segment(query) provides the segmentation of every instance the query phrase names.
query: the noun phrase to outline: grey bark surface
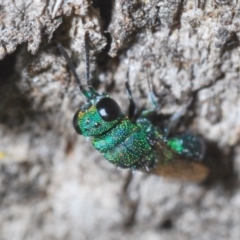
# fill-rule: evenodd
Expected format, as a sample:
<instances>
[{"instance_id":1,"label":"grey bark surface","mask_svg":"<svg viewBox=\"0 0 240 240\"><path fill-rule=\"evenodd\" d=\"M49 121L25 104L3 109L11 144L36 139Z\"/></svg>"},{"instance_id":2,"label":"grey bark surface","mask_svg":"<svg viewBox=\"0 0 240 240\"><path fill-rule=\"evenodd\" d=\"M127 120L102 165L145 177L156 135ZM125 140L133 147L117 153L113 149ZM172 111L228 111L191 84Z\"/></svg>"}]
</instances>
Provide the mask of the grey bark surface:
<instances>
[{"instance_id":1,"label":"grey bark surface","mask_svg":"<svg viewBox=\"0 0 240 240\"><path fill-rule=\"evenodd\" d=\"M112 1L68 0L46 1L0 0L0 78L0 240L84 239L146 239L150 240L161 239L202 239L206 240L219 239L240 239L240 145L240 55L239 50L240 28L240 1L186 0L142 1L138 0L130 1L118 0ZM84 101L65 62L55 45L56 40L62 43L74 61L78 73L83 82L85 69L83 40L86 29L90 32L91 44L91 79L99 92L109 92L119 103L123 110L127 111L128 101L124 83L129 69L131 89L138 108L150 109L151 105L148 100L147 68L158 95L165 94L159 99L162 114L172 114L185 105L192 98L192 102L178 129L190 131L202 136L207 146L206 159L212 164L213 178L204 185L174 181L152 175L137 173L130 175L128 170L117 169L109 163L82 137L76 135L72 126L72 117Z\"/></svg>"}]
</instances>

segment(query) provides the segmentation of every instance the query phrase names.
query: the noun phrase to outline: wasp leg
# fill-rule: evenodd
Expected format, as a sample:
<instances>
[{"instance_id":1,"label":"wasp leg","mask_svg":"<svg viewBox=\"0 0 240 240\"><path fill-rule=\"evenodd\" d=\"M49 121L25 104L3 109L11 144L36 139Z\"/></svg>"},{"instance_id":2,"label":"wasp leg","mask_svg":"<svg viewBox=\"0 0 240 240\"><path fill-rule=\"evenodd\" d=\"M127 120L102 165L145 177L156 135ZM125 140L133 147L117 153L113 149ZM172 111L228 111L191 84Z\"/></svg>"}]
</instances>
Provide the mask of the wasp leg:
<instances>
[{"instance_id":1,"label":"wasp leg","mask_svg":"<svg viewBox=\"0 0 240 240\"><path fill-rule=\"evenodd\" d=\"M185 115L190 104L191 104L192 100L191 98L187 103L186 105L185 105L172 115L168 123L169 124L166 124L163 130L163 138L166 140L170 132L170 130L173 126L177 124L181 117Z\"/></svg>"},{"instance_id":2,"label":"wasp leg","mask_svg":"<svg viewBox=\"0 0 240 240\"><path fill-rule=\"evenodd\" d=\"M153 109L149 109L151 110L143 110L141 113L140 117L142 117L147 118L153 114L154 114L157 112Z\"/></svg>"},{"instance_id":3,"label":"wasp leg","mask_svg":"<svg viewBox=\"0 0 240 240\"><path fill-rule=\"evenodd\" d=\"M157 100L159 97L158 98L154 90L154 86L153 84L152 77L150 80L149 76L148 67L146 67L146 70L147 80L149 92L148 97L153 107L153 110L157 112L160 110L160 106Z\"/></svg>"},{"instance_id":4,"label":"wasp leg","mask_svg":"<svg viewBox=\"0 0 240 240\"><path fill-rule=\"evenodd\" d=\"M136 105L133 99L132 93L129 82L129 70L128 68L125 84L128 96L129 102L130 102L128 110L128 116L130 120L134 120L139 116L139 112L137 115L136 106ZM153 106L153 109L141 111L140 117L147 117L158 112L160 108L160 107L157 101L157 98L153 90L153 84L148 81L149 89L149 93L148 95L149 99Z\"/></svg>"},{"instance_id":5,"label":"wasp leg","mask_svg":"<svg viewBox=\"0 0 240 240\"><path fill-rule=\"evenodd\" d=\"M151 103L153 108L151 109L142 111L140 116L143 117L147 118L147 117L157 113L158 111L159 113L160 107L160 106L157 100L158 98L155 93L152 81L150 81L148 75L149 75L147 70L147 79L149 92L148 95L149 100Z\"/></svg>"}]
</instances>

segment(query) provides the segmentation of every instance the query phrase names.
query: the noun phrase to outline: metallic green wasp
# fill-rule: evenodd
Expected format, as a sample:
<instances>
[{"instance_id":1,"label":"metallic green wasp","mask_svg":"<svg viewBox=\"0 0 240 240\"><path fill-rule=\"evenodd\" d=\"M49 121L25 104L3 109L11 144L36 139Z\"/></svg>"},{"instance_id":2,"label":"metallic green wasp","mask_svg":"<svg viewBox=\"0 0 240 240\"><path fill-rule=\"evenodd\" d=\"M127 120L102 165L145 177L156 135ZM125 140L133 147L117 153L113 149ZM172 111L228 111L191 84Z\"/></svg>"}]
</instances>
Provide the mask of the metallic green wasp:
<instances>
[{"instance_id":1,"label":"metallic green wasp","mask_svg":"<svg viewBox=\"0 0 240 240\"><path fill-rule=\"evenodd\" d=\"M75 114L73 120L74 127L77 133L90 138L94 148L101 152L106 159L118 167L149 172L169 177L178 178L184 180L201 181L205 179L208 174L208 168L201 162L205 148L202 140L191 134L185 134L169 137L169 127L160 128L152 123L149 118L149 111L145 111L138 117L135 116L135 104L133 100L127 76L126 87L130 103L128 116L122 113L121 109L117 102L107 93L98 93L92 86L89 76L89 33L86 31L85 38L86 68L86 76L87 88L84 88L74 69L73 63L60 43L57 44L59 49L65 58L78 84L80 90L86 99L86 103ZM152 96L154 91L150 91Z\"/></svg>"}]
</instances>

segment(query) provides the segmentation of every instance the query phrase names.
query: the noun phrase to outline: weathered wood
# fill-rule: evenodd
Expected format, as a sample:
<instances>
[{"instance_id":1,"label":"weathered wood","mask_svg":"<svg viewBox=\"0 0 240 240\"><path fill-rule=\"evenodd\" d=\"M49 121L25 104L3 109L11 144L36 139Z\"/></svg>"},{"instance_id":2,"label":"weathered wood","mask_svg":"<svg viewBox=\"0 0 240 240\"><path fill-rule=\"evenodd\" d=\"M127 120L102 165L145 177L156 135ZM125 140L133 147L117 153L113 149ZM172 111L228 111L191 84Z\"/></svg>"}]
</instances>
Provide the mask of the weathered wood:
<instances>
[{"instance_id":1,"label":"weathered wood","mask_svg":"<svg viewBox=\"0 0 240 240\"><path fill-rule=\"evenodd\" d=\"M239 1L215 0L182 1L174 0L130 1L118 0L112 1L64 0L48 1L2 0L0 4L0 60L0 102L0 239L72 239L210 239L240 239L240 205L239 178L229 174L233 163L235 172L240 172L240 82L239 78L240 60L239 48L240 30L240 8ZM210 189L190 183L172 182L156 176L136 173L131 178L128 171L119 170L105 161L82 137L76 136L72 127L72 117L83 101L63 59L54 44L56 40L61 42L69 53L75 64L81 79L84 80L84 60L83 37L86 30L90 31L91 45L91 71L94 84L99 91L109 91L126 111L128 104L124 83L128 68L130 73L130 84L138 107L152 107L147 98L148 91L146 77L147 67L158 94L167 94L160 101L163 113L172 114L187 103L192 97L192 102L178 129L179 131L188 129L202 136L208 147L206 159L211 166L213 180L220 179L223 184L215 185Z\"/></svg>"}]
</instances>

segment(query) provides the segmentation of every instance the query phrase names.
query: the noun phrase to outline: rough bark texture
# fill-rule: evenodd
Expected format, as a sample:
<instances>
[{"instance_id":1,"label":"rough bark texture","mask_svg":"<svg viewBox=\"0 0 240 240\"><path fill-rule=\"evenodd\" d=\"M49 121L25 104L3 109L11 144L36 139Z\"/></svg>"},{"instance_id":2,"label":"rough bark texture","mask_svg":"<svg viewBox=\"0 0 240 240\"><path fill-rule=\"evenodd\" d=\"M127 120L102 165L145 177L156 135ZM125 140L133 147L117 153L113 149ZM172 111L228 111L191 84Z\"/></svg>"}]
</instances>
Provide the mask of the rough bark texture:
<instances>
[{"instance_id":1,"label":"rough bark texture","mask_svg":"<svg viewBox=\"0 0 240 240\"><path fill-rule=\"evenodd\" d=\"M22 0L0 0L0 59L0 107L0 240L83 239L159 239L219 239L240 239L240 183L238 175L240 170L240 86L239 77L240 55L239 50L240 28L240 6L238 1L222 0L196 0L131 1L117 0L113 1L63 0L52 1ZM76 66L81 79L84 79L84 60L83 37L86 30L89 30L91 39L91 68L93 82L98 91L109 91L126 111L128 104L124 82L129 68L132 91L139 108L151 108L147 98L146 65L148 69L158 94L165 93L165 97L160 99L163 113L172 114L184 105L192 98L192 102L178 130L188 129L202 136L207 144L206 158L212 168L212 177L208 184L200 185L167 180L157 176L137 173L131 176L128 171L117 169L102 158L83 137L76 136L72 126L72 116L83 102L64 60L55 47L54 41L60 41L68 51Z\"/></svg>"}]
</instances>

